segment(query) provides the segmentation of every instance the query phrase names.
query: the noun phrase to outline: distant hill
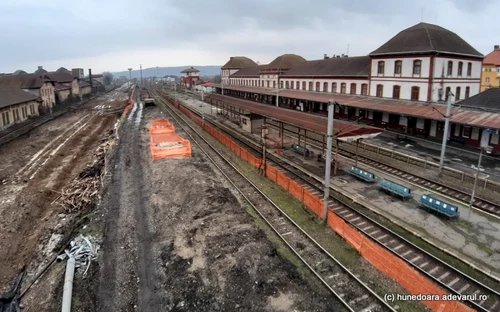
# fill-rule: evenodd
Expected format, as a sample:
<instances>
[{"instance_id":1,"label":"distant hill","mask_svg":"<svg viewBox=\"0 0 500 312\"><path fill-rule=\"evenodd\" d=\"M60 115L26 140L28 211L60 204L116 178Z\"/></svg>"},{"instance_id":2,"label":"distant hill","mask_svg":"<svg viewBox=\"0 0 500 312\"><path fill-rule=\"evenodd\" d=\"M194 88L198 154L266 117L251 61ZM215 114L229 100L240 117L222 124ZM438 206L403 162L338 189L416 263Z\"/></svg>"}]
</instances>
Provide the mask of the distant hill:
<instances>
[{"instance_id":1,"label":"distant hill","mask_svg":"<svg viewBox=\"0 0 500 312\"><path fill-rule=\"evenodd\" d=\"M190 66L179 66L177 67L163 67L143 68L142 73L143 77L161 77L171 75L176 76L180 76L180 72L185 69L192 67ZM220 69L223 65L214 65L212 66L192 66L199 70L200 70L200 76L212 76L220 74ZM113 72L114 77L126 76L128 79L129 75L129 71L122 71L120 72ZM140 78L140 69L134 69L131 73L132 78Z\"/></svg>"}]
</instances>

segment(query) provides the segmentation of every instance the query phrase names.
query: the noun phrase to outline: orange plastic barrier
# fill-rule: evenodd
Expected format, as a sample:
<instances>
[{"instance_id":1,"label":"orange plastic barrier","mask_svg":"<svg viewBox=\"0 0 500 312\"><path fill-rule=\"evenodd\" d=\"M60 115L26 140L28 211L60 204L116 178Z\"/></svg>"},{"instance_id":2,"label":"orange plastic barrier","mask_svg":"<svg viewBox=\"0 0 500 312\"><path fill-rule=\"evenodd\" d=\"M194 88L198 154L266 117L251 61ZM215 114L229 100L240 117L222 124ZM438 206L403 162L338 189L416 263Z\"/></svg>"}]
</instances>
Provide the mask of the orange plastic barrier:
<instances>
[{"instance_id":1,"label":"orange plastic barrier","mask_svg":"<svg viewBox=\"0 0 500 312\"><path fill-rule=\"evenodd\" d=\"M191 157L191 145L189 141L173 133L171 134L154 134L150 135L151 139L150 145L152 157L154 160L166 158L182 158Z\"/></svg>"},{"instance_id":2,"label":"orange plastic barrier","mask_svg":"<svg viewBox=\"0 0 500 312\"><path fill-rule=\"evenodd\" d=\"M126 118L126 117L128 113L132 108L133 106L133 102L132 104L128 104L125 108L122 114L122 118Z\"/></svg>"},{"instance_id":3,"label":"orange plastic barrier","mask_svg":"<svg viewBox=\"0 0 500 312\"><path fill-rule=\"evenodd\" d=\"M149 132L151 134L160 134L171 133L175 133L175 129L172 123L171 123L167 120L153 120L150 127Z\"/></svg>"},{"instance_id":4,"label":"orange plastic barrier","mask_svg":"<svg viewBox=\"0 0 500 312\"><path fill-rule=\"evenodd\" d=\"M349 225L329 209L327 221L329 225L337 234L341 236L351 245L368 261L379 270L397 282L412 294L444 295L446 292L408 264L384 248L380 246L362 233ZM292 179L289 178L269 164L266 168L266 176L278 184L319 216L322 216L324 201L314 195ZM228 137L211 126L205 125L205 129L214 137L222 143L233 150L243 159L256 168L260 168L262 164L262 159L255 157L248 151L240 147ZM457 301L421 301L434 311L447 312L471 312L476 311ZM176 107L186 115L193 118L191 113L171 99L167 98L167 101Z\"/></svg>"}]
</instances>

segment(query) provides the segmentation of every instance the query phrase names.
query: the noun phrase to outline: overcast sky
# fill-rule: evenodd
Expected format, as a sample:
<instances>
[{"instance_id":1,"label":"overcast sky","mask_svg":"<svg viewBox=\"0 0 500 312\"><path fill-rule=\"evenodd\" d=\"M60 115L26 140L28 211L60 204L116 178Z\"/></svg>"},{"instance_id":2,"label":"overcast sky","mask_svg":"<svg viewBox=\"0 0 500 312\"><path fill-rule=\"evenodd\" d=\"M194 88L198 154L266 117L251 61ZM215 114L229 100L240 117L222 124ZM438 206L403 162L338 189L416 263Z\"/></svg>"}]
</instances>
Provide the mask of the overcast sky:
<instances>
[{"instance_id":1,"label":"overcast sky","mask_svg":"<svg viewBox=\"0 0 500 312\"><path fill-rule=\"evenodd\" d=\"M308 59L320 59L325 52L329 55L346 53L349 45L349 55L366 55L402 30L422 21L422 8L424 22L435 23L457 33L483 54L489 53L495 44L500 44L497 23L500 0L312 0L308 1L284 0L188 0L64 0L0 0L0 72L10 72L21 69L32 73L39 64L48 70L54 70L62 66L69 69L75 67L92 68L94 72L127 70L128 66L136 69L143 63L143 68L161 66L198 65L223 65L232 55L244 55L264 64L285 53L296 53Z\"/></svg>"}]
</instances>

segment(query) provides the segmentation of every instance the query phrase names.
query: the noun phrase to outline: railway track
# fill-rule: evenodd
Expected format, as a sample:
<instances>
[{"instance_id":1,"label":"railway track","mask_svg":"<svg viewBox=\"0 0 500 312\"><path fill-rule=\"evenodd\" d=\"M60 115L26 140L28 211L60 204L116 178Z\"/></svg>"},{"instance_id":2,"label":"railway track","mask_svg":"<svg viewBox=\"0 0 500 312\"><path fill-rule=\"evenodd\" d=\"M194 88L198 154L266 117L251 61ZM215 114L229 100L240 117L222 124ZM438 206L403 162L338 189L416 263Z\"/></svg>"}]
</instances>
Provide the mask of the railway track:
<instances>
[{"instance_id":1,"label":"railway track","mask_svg":"<svg viewBox=\"0 0 500 312\"><path fill-rule=\"evenodd\" d=\"M177 112L167 104L163 104L164 110L168 111L178 125L188 133L192 143L196 144L199 148L219 170L268 225L290 249L349 311L396 311L370 288L360 280L310 236L254 184L248 179L224 156L192 126ZM268 203L264 205L254 205L256 201ZM237 176L237 179L228 176Z\"/></svg>"},{"instance_id":2,"label":"railway track","mask_svg":"<svg viewBox=\"0 0 500 312\"><path fill-rule=\"evenodd\" d=\"M351 225L406 262L439 285L453 294L465 296L463 301L479 311L500 311L500 295L499 291L488 286L460 271L419 247L393 231L354 208L348 203L331 198L329 202L330 209ZM297 165L274 154L268 153L267 158L283 169L282 172L293 178L298 178L318 195L323 194L323 180ZM257 155L261 156L261 145L248 139L241 139L232 137L243 146L252 150ZM213 124L218 128L225 132L229 131L227 127ZM235 131L231 129L231 133Z\"/></svg>"},{"instance_id":3,"label":"railway track","mask_svg":"<svg viewBox=\"0 0 500 312\"><path fill-rule=\"evenodd\" d=\"M371 167L388 173L401 179L421 186L431 190L439 194L442 194L456 199L467 204L471 201L471 195L461 190L443 184L433 180L409 173L390 165L381 162L367 156L358 154L358 161ZM473 202L473 206L479 209L500 217L500 204L475 196ZM355 158L355 152L345 148L339 148L339 154L346 157L353 159Z\"/></svg>"},{"instance_id":4,"label":"railway track","mask_svg":"<svg viewBox=\"0 0 500 312\"><path fill-rule=\"evenodd\" d=\"M358 152L358 161L370 167L377 169L411 183L419 185L428 189L438 194L441 194L468 205L471 199L471 194L454 187L447 185L431 179L404 171L388 164L384 163L365 155L360 155ZM478 209L489 213L498 217L500 217L500 204L486 199L476 195L473 202L473 206ZM339 155L343 156L352 160L355 158L356 154L353 150L342 146L344 144L339 144ZM309 143L312 141L320 144L323 143L313 138L308 138ZM279 130L278 126L271 122L268 124L276 130ZM322 149L321 145L309 144L317 148ZM285 132L293 133L286 129Z\"/></svg>"}]
</instances>

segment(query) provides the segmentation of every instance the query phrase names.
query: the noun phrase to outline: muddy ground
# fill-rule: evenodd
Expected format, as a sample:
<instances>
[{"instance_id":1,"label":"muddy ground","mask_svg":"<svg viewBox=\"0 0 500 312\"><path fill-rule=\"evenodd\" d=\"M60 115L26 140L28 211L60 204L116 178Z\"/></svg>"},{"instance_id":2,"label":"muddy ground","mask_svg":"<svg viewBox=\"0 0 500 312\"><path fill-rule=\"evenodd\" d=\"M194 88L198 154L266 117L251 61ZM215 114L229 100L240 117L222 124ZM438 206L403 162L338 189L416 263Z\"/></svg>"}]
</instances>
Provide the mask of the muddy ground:
<instances>
[{"instance_id":1,"label":"muddy ground","mask_svg":"<svg viewBox=\"0 0 500 312\"><path fill-rule=\"evenodd\" d=\"M49 261L53 247L61 246L60 240L73 228L62 225L77 220L78 214L68 215L55 201L64 187L87 166L91 165L94 152L103 139L109 138L119 114L112 113L113 109L123 108L127 101L126 88L121 88L101 96L84 104L76 109L41 126L5 145L0 148L0 214L0 292L5 291L13 282L17 274L26 266L28 274L25 279L25 285L32 280L36 271ZM23 299L27 310L36 311L44 311L43 305L40 301L50 301L51 297L47 295L62 275L59 275L45 284L39 288L39 292L30 290ZM36 298L40 297L38 302L33 302ZM50 241L50 237L59 239ZM47 276L54 273L50 271Z\"/></svg>"},{"instance_id":2,"label":"muddy ground","mask_svg":"<svg viewBox=\"0 0 500 312\"><path fill-rule=\"evenodd\" d=\"M101 206L105 215L104 230L97 300L96 304L88 303L80 306L81 311L331 311L335 303L323 289L313 289L309 283L301 279L294 266L280 255L262 231L254 225L254 221L218 173L194 145L191 159L173 159L153 161L150 156L148 127L151 120L164 118L157 108L138 108L121 130L120 143L114 161L114 172ZM183 135L180 127L176 127L177 134Z\"/></svg>"}]
</instances>

